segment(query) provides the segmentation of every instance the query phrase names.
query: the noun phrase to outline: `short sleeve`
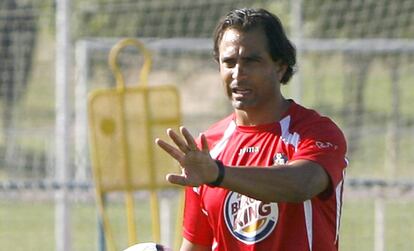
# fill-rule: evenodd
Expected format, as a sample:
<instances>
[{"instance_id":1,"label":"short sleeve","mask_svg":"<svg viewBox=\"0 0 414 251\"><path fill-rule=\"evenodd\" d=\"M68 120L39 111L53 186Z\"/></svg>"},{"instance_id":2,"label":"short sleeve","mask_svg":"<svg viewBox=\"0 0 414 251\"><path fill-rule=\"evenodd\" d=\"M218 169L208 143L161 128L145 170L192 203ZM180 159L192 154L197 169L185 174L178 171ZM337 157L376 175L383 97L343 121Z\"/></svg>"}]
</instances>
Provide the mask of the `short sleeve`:
<instances>
[{"instance_id":1,"label":"short sleeve","mask_svg":"<svg viewBox=\"0 0 414 251\"><path fill-rule=\"evenodd\" d=\"M185 191L185 202L184 213L183 234L184 238L188 240L193 243L206 246L211 246L213 237L213 234L210 225L209 226L207 215L203 211L201 207L200 196L197 191L197 188L187 187Z\"/></svg>"},{"instance_id":2,"label":"short sleeve","mask_svg":"<svg viewBox=\"0 0 414 251\"><path fill-rule=\"evenodd\" d=\"M323 167L330 177L332 183L332 187L336 187L343 179L343 171L347 165L346 156L346 143L344 135L338 127L332 123L322 123L314 128L314 129L303 135L298 146L298 148L294 154L292 160L297 159L306 159L317 163Z\"/></svg>"}]
</instances>

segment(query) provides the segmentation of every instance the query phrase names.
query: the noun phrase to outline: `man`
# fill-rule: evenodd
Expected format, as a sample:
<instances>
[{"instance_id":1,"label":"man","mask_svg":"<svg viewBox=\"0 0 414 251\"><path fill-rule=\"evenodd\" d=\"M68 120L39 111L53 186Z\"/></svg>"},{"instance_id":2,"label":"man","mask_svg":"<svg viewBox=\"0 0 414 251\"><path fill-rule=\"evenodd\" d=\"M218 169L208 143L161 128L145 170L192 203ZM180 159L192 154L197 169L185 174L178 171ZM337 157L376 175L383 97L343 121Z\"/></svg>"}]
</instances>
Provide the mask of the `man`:
<instances>
[{"instance_id":1,"label":"man","mask_svg":"<svg viewBox=\"0 0 414 251\"><path fill-rule=\"evenodd\" d=\"M341 131L331 120L297 104L293 100L285 99L279 88L290 80L296 60L295 49L284 33L282 25L277 17L263 9L239 9L230 12L216 27L214 42L214 54L219 65L224 87L234 109L234 113L215 124L200 136L196 143L189 131L182 126L180 135L169 129L168 134L176 147L157 138L156 143L182 165L182 174L168 174L167 178L169 182L187 187L186 194L182 251L217 250L316 251L338 250L338 233L341 210L342 189L345 166L346 142Z\"/></svg>"}]
</instances>

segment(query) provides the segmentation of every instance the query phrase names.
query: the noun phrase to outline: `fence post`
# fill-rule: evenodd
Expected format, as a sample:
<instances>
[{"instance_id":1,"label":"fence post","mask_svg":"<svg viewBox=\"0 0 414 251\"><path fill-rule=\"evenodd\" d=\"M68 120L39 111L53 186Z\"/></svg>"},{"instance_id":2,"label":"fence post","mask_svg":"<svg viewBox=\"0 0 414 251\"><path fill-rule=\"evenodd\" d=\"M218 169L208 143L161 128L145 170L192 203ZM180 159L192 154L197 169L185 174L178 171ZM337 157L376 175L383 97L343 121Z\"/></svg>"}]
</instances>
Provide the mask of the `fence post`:
<instances>
[{"instance_id":1,"label":"fence post","mask_svg":"<svg viewBox=\"0 0 414 251\"><path fill-rule=\"evenodd\" d=\"M385 221L384 223L385 213L384 198L380 195L375 201L375 208L374 206L375 214L375 221L374 228L375 226L374 233L374 250L377 251L384 251L385 249Z\"/></svg>"},{"instance_id":2,"label":"fence post","mask_svg":"<svg viewBox=\"0 0 414 251\"><path fill-rule=\"evenodd\" d=\"M70 0L56 0L56 50L55 69L56 73L55 80L55 152L56 181L62 186L55 192L55 243L57 251L67 251L71 250L70 224L70 216L69 193L67 185L69 178L69 134L69 91L70 45Z\"/></svg>"},{"instance_id":3,"label":"fence post","mask_svg":"<svg viewBox=\"0 0 414 251\"><path fill-rule=\"evenodd\" d=\"M302 0L294 0L292 4L291 15L291 37L292 37L296 47L296 56L297 58L296 63L296 67L300 68L299 67L301 61L302 55L302 16L302 4L303 4ZM301 75L300 71L297 71L294 78L292 78L291 88L292 96L296 102L301 102L302 96L302 82Z\"/></svg>"}]
</instances>

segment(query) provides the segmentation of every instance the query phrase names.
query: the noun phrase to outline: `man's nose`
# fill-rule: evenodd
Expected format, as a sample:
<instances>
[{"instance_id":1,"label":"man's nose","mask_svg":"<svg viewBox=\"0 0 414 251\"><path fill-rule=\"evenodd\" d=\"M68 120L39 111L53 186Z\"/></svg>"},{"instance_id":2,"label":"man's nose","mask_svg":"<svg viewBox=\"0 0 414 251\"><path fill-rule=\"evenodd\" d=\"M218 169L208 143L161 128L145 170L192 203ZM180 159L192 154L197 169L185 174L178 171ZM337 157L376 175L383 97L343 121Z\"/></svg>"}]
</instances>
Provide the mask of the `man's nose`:
<instances>
[{"instance_id":1,"label":"man's nose","mask_svg":"<svg viewBox=\"0 0 414 251\"><path fill-rule=\"evenodd\" d=\"M240 79L245 77L245 67L244 67L239 63L237 63L233 69L232 76L233 79Z\"/></svg>"}]
</instances>

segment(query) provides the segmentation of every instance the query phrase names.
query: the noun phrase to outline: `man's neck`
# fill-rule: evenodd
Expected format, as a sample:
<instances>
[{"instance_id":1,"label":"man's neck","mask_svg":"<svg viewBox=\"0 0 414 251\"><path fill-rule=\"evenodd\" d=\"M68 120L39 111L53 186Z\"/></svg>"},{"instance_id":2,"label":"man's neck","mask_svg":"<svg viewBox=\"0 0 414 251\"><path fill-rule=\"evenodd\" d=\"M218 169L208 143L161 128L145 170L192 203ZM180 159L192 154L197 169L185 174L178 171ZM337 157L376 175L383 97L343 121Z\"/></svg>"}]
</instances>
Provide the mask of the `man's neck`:
<instances>
[{"instance_id":1,"label":"man's neck","mask_svg":"<svg viewBox=\"0 0 414 251\"><path fill-rule=\"evenodd\" d=\"M252 126L273 123L271 122L276 122L280 120L282 115L287 111L292 102L283 98L275 104L269 105L266 107L260 107L260 109L255 107L248 109L241 110L237 109L235 110L236 120L236 125L248 126Z\"/></svg>"}]
</instances>

